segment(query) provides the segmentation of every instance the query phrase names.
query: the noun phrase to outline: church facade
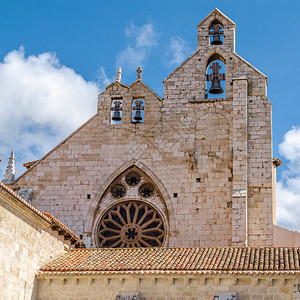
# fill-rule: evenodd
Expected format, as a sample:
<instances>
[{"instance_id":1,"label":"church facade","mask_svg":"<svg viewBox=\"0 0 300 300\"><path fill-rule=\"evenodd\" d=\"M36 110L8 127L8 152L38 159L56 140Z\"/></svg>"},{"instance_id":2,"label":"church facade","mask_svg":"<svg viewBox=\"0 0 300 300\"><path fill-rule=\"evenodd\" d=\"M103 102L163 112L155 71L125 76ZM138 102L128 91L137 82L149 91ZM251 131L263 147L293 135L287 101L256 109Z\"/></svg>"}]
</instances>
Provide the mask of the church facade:
<instances>
[{"instance_id":1,"label":"church facade","mask_svg":"<svg viewBox=\"0 0 300 300\"><path fill-rule=\"evenodd\" d=\"M300 234L277 226L275 216L276 197L275 192L275 172L281 161L272 157L271 104L267 97L267 77L235 53L235 23L216 8L197 27L197 50L164 80L164 98L160 97L142 81L142 68L137 68L137 80L129 86L121 83L121 68L117 73L116 80L99 95L97 113L78 129L37 162L27 164L27 171L8 185L14 191L27 196L33 207L54 216L69 228L76 238L80 237L87 249L69 251L57 260L43 267L37 274L39 299L52 299L64 295L64 299L75 299L86 296L90 299L114 299L119 292L118 299L160 299L299 299L299 248L280 249L273 246L300 246ZM99 297L93 295L100 289Z\"/></svg>"},{"instance_id":2,"label":"church facade","mask_svg":"<svg viewBox=\"0 0 300 300\"><path fill-rule=\"evenodd\" d=\"M88 247L93 247L208 246L269 246L274 244L274 211L275 207L272 177L273 161L272 152L271 104L267 97L267 77L235 53L235 24L219 10L215 10L197 26L197 50L164 80L164 98L162 99L142 81L142 71L139 67L137 80L129 86L121 83L121 73L119 69L115 82L106 87L105 91L99 95L97 114L31 167L13 183L13 189L33 189L32 204L40 210L53 214L80 236Z\"/></svg>"}]
</instances>

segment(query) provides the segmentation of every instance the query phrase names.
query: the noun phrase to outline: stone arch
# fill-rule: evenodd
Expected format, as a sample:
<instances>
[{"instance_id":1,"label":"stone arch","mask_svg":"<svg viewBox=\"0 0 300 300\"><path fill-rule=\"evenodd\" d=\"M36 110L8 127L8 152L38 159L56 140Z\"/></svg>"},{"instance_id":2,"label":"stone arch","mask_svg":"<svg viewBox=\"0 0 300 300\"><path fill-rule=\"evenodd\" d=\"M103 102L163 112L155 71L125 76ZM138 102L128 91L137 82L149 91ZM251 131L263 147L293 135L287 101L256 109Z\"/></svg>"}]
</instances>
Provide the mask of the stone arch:
<instances>
[{"instance_id":1,"label":"stone arch","mask_svg":"<svg viewBox=\"0 0 300 300\"><path fill-rule=\"evenodd\" d=\"M216 17L210 24L208 28L209 32L209 37L210 41L209 44L212 45L222 45L223 43L224 31L224 27L222 23Z\"/></svg>"},{"instance_id":2,"label":"stone arch","mask_svg":"<svg viewBox=\"0 0 300 300\"><path fill-rule=\"evenodd\" d=\"M227 69L226 64L226 59L222 55L217 52L213 52L208 58L206 62L205 75L205 88L206 92L205 97L208 98L226 98L226 92L228 84L226 78Z\"/></svg>"},{"instance_id":3,"label":"stone arch","mask_svg":"<svg viewBox=\"0 0 300 300\"><path fill-rule=\"evenodd\" d=\"M167 220L168 234L176 230L175 226L174 217L174 211L171 199L166 189L161 181L146 165L139 161L133 159L122 166L109 176L101 186L96 194L88 212L87 217L85 224L85 231L93 233L94 228L98 217L99 219L99 213L97 213L103 196L111 185L120 175L125 173L128 169L135 168L147 176L155 185L161 196L162 201L166 208L166 213L163 214Z\"/></svg>"},{"instance_id":4,"label":"stone arch","mask_svg":"<svg viewBox=\"0 0 300 300\"><path fill-rule=\"evenodd\" d=\"M211 21L209 27L207 28L209 28L215 24L220 24L224 29L224 26L222 22L217 18L215 18L215 19Z\"/></svg>"},{"instance_id":5,"label":"stone arch","mask_svg":"<svg viewBox=\"0 0 300 300\"><path fill-rule=\"evenodd\" d=\"M215 52L209 56L207 60L206 66L207 66L212 62L216 60L220 60L221 61L225 64L226 64L226 59L220 54L216 52Z\"/></svg>"},{"instance_id":6,"label":"stone arch","mask_svg":"<svg viewBox=\"0 0 300 300\"><path fill-rule=\"evenodd\" d=\"M231 134L232 128L232 120L231 113L221 108L215 107L211 107L213 108L204 108L200 111L196 113L195 114L196 122L195 120L194 127L194 131L196 135L196 129L198 121L206 115L211 113L215 113L219 114L225 118L229 124L230 132Z\"/></svg>"}]
</instances>

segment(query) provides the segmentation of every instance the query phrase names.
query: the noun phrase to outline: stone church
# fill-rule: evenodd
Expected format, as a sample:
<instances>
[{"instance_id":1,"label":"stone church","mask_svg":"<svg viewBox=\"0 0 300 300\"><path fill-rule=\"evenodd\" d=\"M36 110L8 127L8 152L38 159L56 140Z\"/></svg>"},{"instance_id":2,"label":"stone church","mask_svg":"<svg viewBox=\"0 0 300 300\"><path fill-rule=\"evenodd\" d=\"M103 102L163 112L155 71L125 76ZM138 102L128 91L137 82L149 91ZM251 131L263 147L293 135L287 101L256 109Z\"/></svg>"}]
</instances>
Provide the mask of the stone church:
<instances>
[{"instance_id":1,"label":"stone church","mask_svg":"<svg viewBox=\"0 0 300 300\"><path fill-rule=\"evenodd\" d=\"M22 299L98 299L268 299L300 299L300 248L300 234L276 225L276 169L282 162L272 157L271 104L267 97L267 77L235 52L235 23L216 8L197 27L197 50L164 80L164 98L160 97L143 82L141 66L137 70L137 80L129 86L122 83L120 67L115 80L99 95L96 114L68 137L38 161L25 164L28 170L17 179L13 178L12 166L8 167L5 179L1 184L6 210L13 214L11 207L15 200L14 209L22 209L10 217L20 219L37 232L35 239L51 240L45 247L44 256L37 255L35 271L24 282L30 282ZM23 220L25 211L30 210L31 221ZM30 225L34 221L32 215L43 219L38 224ZM10 231L17 235L22 225ZM1 274L6 278L9 266ZM10 266L18 259L12 256ZM38 245L30 252L39 251ZM15 254L20 246L14 246ZM8 278L5 287L10 287Z\"/></svg>"}]
</instances>

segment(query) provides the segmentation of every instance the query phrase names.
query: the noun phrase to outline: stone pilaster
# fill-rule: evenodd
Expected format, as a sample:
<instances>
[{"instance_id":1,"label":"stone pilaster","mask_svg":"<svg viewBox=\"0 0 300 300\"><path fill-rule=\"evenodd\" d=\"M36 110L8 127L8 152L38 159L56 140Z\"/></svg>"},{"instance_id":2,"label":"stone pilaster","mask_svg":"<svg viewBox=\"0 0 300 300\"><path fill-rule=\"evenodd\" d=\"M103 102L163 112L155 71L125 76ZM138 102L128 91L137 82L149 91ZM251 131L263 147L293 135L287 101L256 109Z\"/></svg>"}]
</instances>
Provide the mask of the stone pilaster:
<instances>
[{"instance_id":1,"label":"stone pilaster","mask_svg":"<svg viewBox=\"0 0 300 300\"><path fill-rule=\"evenodd\" d=\"M241 76L233 78L233 157L233 183L232 206L232 245L237 246L247 246L247 90L248 84L246 76Z\"/></svg>"}]
</instances>

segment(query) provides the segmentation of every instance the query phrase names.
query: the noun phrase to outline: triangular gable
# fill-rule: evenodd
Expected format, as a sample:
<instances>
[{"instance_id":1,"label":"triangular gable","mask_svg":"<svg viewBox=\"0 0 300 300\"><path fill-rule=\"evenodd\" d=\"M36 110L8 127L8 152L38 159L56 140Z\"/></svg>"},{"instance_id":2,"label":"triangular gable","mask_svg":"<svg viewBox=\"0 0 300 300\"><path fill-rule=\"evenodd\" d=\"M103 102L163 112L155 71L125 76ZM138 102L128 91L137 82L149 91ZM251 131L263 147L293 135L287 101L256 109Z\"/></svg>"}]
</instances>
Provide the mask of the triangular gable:
<instances>
[{"instance_id":1,"label":"triangular gable","mask_svg":"<svg viewBox=\"0 0 300 300\"><path fill-rule=\"evenodd\" d=\"M197 26L198 27L200 27L207 22L208 19L212 16L214 16L216 19L218 16L222 19L225 19L227 22L235 27L235 23L229 18L218 9L216 7L212 12L201 21ZM221 21L220 19L219 21Z\"/></svg>"},{"instance_id":2,"label":"triangular gable","mask_svg":"<svg viewBox=\"0 0 300 300\"><path fill-rule=\"evenodd\" d=\"M170 74L163 80L163 83L172 77L173 75L174 74L180 69L190 60L200 51L198 50L197 50L190 56L180 65Z\"/></svg>"},{"instance_id":3,"label":"triangular gable","mask_svg":"<svg viewBox=\"0 0 300 300\"><path fill-rule=\"evenodd\" d=\"M234 52L232 54L234 55L244 63L246 64L261 76L265 78L268 86L267 76L252 65L240 56Z\"/></svg>"},{"instance_id":4,"label":"triangular gable","mask_svg":"<svg viewBox=\"0 0 300 300\"><path fill-rule=\"evenodd\" d=\"M105 87L105 90L107 90L113 86L115 85L119 85L124 88L129 89L129 86L126 85L117 81L114 82Z\"/></svg>"},{"instance_id":5,"label":"triangular gable","mask_svg":"<svg viewBox=\"0 0 300 300\"><path fill-rule=\"evenodd\" d=\"M223 52L225 52L231 55L234 55L244 63L251 68L261 76L265 78L267 82L267 76L263 73L253 66L248 62L240 56L234 52L230 53L229 53L223 49ZM180 65L170 74L163 80L163 82L167 81L169 79L180 69L191 59L200 51L198 50L197 50Z\"/></svg>"},{"instance_id":6,"label":"triangular gable","mask_svg":"<svg viewBox=\"0 0 300 300\"><path fill-rule=\"evenodd\" d=\"M94 115L82 125L73 132L70 135L57 145L51 150L41 158L22 174L11 184L13 185L16 183L24 176L28 173L30 172L46 158L57 149L67 141L74 135L78 132L89 123L98 116L96 114Z\"/></svg>"},{"instance_id":7,"label":"triangular gable","mask_svg":"<svg viewBox=\"0 0 300 300\"><path fill-rule=\"evenodd\" d=\"M162 98L157 94L148 86L142 81L141 80L137 80L131 84L130 87L131 88L135 85L139 83L144 87L155 96L158 100L162 101Z\"/></svg>"}]
</instances>

